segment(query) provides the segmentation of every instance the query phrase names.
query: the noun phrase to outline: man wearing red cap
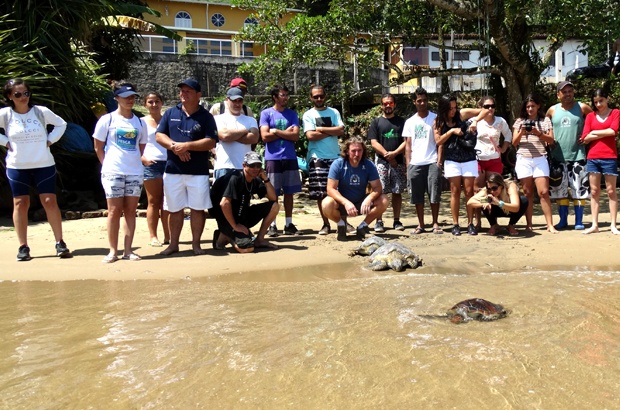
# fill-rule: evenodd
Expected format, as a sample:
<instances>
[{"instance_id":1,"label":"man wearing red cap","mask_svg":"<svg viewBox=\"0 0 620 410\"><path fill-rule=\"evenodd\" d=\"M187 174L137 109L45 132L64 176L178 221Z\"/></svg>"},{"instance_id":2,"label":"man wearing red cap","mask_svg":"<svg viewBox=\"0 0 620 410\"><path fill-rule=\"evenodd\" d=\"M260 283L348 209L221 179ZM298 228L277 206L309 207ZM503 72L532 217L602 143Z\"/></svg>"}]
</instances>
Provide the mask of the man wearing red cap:
<instances>
[{"instance_id":1,"label":"man wearing red cap","mask_svg":"<svg viewBox=\"0 0 620 410\"><path fill-rule=\"evenodd\" d=\"M224 101L214 104L210 109L210 113L215 116L223 113L230 110L229 103L228 101ZM230 88L238 88L242 91L244 99L248 90L248 86L246 81L242 78L234 78L230 84ZM243 104L243 114L254 118L251 108Z\"/></svg>"}]
</instances>

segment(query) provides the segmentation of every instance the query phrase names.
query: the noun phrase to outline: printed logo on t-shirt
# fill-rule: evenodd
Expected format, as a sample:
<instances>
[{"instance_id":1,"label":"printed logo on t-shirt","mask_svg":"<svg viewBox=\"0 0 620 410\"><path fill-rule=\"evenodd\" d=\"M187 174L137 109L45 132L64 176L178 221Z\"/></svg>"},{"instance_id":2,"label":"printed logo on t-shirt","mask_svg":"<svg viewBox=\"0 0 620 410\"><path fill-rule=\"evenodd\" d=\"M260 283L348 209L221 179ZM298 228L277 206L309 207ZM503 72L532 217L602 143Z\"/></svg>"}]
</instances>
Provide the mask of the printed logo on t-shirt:
<instances>
[{"instance_id":1,"label":"printed logo on t-shirt","mask_svg":"<svg viewBox=\"0 0 620 410\"><path fill-rule=\"evenodd\" d=\"M315 118L316 127L331 127L332 125L332 121L331 117L322 117L320 116Z\"/></svg>"},{"instance_id":2,"label":"printed logo on t-shirt","mask_svg":"<svg viewBox=\"0 0 620 410\"><path fill-rule=\"evenodd\" d=\"M357 174L353 174L350 178L349 185L354 186L360 186L361 184L360 178Z\"/></svg>"},{"instance_id":3,"label":"printed logo on t-shirt","mask_svg":"<svg viewBox=\"0 0 620 410\"><path fill-rule=\"evenodd\" d=\"M137 148L137 130L133 129L117 128L116 131L116 143L119 148L128 151L135 151Z\"/></svg>"},{"instance_id":4,"label":"printed logo on t-shirt","mask_svg":"<svg viewBox=\"0 0 620 410\"><path fill-rule=\"evenodd\" d=\"M418 140L419 139L424 139L428 138L429 134L425 125L421 124L416 124L414 130L414 139Z\"/></svg>"},{"instance_id":5,"label":"printed logo on t-shirt","mask_svg":"<svg viewBox=\"0 0 620 410\"><path fill-rule=\"evenodd\" d=\"M561 120L561 127L571 127L572 125L572 123L571 118L567 117L563 117Z\"/></svg>"},{"instance_id":6,"label":"printed logo on t-shirt","mask_svg":"<svg viewBox=\"0 0 620 410\"><path fill-rule=\"evenodd\" d=\"M390 131L384 134L383 137L388 139L395 138L399 138L399 134L394 130L396 129L390 129Z\"/></svg>"}]
</instances>

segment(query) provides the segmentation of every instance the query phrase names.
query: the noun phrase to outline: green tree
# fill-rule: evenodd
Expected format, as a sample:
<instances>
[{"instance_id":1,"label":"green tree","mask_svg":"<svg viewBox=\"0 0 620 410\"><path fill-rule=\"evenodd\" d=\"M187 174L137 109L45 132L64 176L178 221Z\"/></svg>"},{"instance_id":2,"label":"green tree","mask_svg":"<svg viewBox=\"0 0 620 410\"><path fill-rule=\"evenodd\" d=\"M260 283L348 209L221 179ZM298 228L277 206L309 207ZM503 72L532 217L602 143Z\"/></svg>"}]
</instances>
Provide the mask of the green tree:
<instances>
[{"instance_id":1,"label":"green tree","mask_svg":"<svg viewBox=\"0 0 620 410\"><path fill-rule=\"evenodd\" d=\"M306 3L283 2L272 0L233 0L237 5L258 10L256 16L260 24L243 33L242 38L267 45L268 53L251 64L254 74L265 75L272 70L277 73L283 67L295 68L301 65L315 66L326 61L357 61L360 71L390 63L384 49L394 42L417 45L430 44L434 35L441 35L454 30L465 33L475 33L476 27L482 27L484 32L477 43L472 46L489 54L492 64L484 69L446 69L429 71L419 70L399 77L400 82L408 81L411 77L490 73L502 77L505 83L509 110L515 115L524 96L537 88L541 73L545 70L554 54L568 38L578 38L584 41L583 52L593 51L599 54L609 43L620 36L620 26L617 15L617 0L407 0L403 2L379 2L372 0L331 0L328 7L319 7L312 2L312 9L325 14L310 17L302 12L285 25L279 25L288 7L305 7ZM542 35L546 37L550 47L541 55L534 45L534 39ZM362 46L354 40L362 36L367 42Z\"/></svg>"},{"instance_id":2,"label":"green tree","mask_svg":"<svg viewBox=\"0 0 620 410\"><path fill-rule=\"evenodd\" d=\"M109 89L105 80L112 74L123 76L137 49L138 32L145 29L155 30L179 37L160 27L135 19L144 13L159 14L140 0L115 1L111 0L8 0L0 3L0 50L4 51L0 60L0 83L4 84L9 77L25 77L36 89L36 101L45 103L65 119L84 124L92 120L91 107Z\"/></svg>"}]
</instances>

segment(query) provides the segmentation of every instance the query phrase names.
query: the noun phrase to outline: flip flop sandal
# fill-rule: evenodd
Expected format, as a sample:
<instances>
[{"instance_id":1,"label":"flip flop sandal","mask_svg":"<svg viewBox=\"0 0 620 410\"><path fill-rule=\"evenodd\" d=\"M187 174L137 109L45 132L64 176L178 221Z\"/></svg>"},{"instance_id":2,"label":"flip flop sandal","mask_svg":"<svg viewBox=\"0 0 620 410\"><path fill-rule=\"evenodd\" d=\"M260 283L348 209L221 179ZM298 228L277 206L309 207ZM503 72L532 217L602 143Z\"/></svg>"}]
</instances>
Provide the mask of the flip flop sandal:
<instances>
[{"instance_id":1,"label":"flip flop sandal","mask_svg":"<svg viewBox=\"0 0 620 410\"><path fill-rule=\"evenodd\" d=\"M109 254L102 259L102 263L114 263L114 262L118 261L118 257L115 255L111 255Z\"/></svg>"},{"instance_id":2,"label":"flip flop sandal","mask_svg":"<svg viewBox=\"0 0 620 410\"><path fill-rule=\"evenodd\" d=\"M129 255L123 255L122 258L123 260L138 261L142 259L140 256L134 253L130 253Z\"/></svg>"},{"instance_id":3,"label":"flip flop sandal","mask_svg":"<svg viewBox=\"0 0 620 410\"><path fill-rule=\"evenodd\" d=\"M426 233L426 230L424 228L418 227L410 233L417 235L424 233Z\"/></svg>"}]
</instances>

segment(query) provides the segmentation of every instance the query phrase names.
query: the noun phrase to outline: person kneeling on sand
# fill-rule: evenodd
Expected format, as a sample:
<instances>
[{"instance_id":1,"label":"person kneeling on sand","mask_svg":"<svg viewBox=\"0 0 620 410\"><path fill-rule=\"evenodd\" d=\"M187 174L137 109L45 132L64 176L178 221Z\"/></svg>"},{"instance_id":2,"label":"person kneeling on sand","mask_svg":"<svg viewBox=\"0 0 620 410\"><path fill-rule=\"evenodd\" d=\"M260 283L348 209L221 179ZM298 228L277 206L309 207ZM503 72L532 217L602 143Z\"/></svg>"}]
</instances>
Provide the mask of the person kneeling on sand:
<instances>
[{"instance_id":1,"label":"person kneeling on sand","mask_svg":"<svg viewBox=\"0 0 620 410\"><path fill-rule=\"evenodd\" d=\"M337 240L341 241L346 239L347 230L344 216L354 217L360 215L365 215L365 218L357 228L357 235L359 239L364 239L370 223L382 215L389 205L388 197L382 192L382 187L376 167L367 157L365 144L361 137L353 136L346 141L341 153L341 157L334 161L330 167L327 184L327 195L322 202L322 208L325 216L338 224ZM366 188L370 184L371 192L366 194Z\"/></svg>"},{"instance_id":2,"label":"person kneeling on sand","mask_svg":"<svg viewBox=\"0 0 620 410\"><path fill-rule=\"evenodd\" d=\"M526 196L520 194L516 183L510 181L506 182L500 174L493 172L486 172L486 187L481 190L467 202L467 207L471 209L481 208L491 227L488 232L489 235L496 235L500 228L497 222L497 217L509 217L509 222L507 229L510 236L517 236L519 233L514 226L525 213L528 207L528 200Z\"/></svg>"},{"instance_id":3,"label":"person kneeling on sand","mask_svg":"<svg viewBox=\"0 0 620 410\"><path fill-rule=\"evenodd\" d=\"M214 249L224 249L226 244L231 243L235 250L241 253L253 252L255 248L266 248L277 249L276 245L264 239L270 225L275 219L279 211L279 207L275 190L262 166L262 159L258 153L251 151L244 155L243 170L237 170L215 181L211 190L211 200L213 207L208 211L217 221L218 229L214 231L213 242ZM268 201L251 205L250 201L255 194L260 198L266 197ZM257 236L255 240L250 229L262 220Z\"/></svg>"}]
</instances>

